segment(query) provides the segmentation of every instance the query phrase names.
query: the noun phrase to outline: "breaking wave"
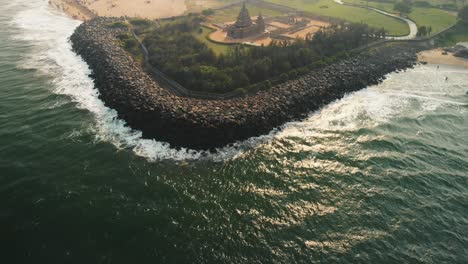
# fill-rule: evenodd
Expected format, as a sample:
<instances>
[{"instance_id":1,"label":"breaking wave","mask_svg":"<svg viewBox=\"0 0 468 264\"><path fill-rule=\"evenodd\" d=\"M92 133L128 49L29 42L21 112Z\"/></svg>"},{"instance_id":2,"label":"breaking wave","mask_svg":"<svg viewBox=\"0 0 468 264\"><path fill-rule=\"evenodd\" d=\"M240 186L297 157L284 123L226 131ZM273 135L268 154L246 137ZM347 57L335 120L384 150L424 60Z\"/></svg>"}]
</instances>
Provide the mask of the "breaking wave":
<instances>
[{"instance_id":1,"label":"breaking wave","mask_svg":"<svg viewBox=\"0 0 468 264\"><path fill-rule=\"evenodd\" d=\"M6 9L21 6L20 11L13 15L12 26L18 29L13 36L16 40L27 41L31 46L31 51L25 55L18 67L35 70L52 78L53 93L69 96L81 108L90 111L96 118L91 128L94 132L97 141L110 142L118 148L131 148L136 154L151 160L163 160L167 159L178 160L208 159L218 161L233 158L250 149L272 140L291 136L302 137L331 130L354 130L366 127L373 127L386 122L395 117L420 115L422 111L433 111L443 105L465 106L467 105L450 98L459 96L465 92L461 88L468 83L461 73L467 74L465 70L450 67L438 69L432 66L419 66L415 69L402 73L391 74L384 83L350 94L312 114L306 120L285 124L280 131L273 131L268 135L251 139L211 152L171 148L167 143L142 138L142 133L126 126L125 122L117 117L117 112L109 108L98 98L99 92L94 86L92 79L88 77L90 70L85 62L72 51L69 37L81 22L71 19L48 5L47 1L18 1L10 4ZM449 82L444 81L444 76L457 73ZM465 111L467 107L461 107L460 111Z\"/></svg>"}]
</instances>

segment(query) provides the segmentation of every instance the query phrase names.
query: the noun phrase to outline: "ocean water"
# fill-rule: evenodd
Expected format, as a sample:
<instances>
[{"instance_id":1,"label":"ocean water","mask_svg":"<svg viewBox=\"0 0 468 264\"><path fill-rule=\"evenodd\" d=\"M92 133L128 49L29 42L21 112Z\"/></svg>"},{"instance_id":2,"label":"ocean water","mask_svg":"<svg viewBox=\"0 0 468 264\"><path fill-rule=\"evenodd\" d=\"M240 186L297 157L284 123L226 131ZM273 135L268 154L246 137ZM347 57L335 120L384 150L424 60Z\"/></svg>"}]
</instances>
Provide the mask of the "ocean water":
<instances>
[{"instance_id":1,"label":"ocean water","mask_svg":"<svg viewBox=\"0 0 468 264\"><path fill-rule=\"evenodd\" d=\"M162 142L142 139L139 131L132 130L99 100L86 64L71 51L68 38L79 23L50 8L45 0L0 1L0 258L2 263L468 263L468 96L468 69L429 65L389 75L385 82L348 95L313 113L304 121L290 123L266 136L251 139L211 153L174 149Z\"/></svg>"}]
</instances>

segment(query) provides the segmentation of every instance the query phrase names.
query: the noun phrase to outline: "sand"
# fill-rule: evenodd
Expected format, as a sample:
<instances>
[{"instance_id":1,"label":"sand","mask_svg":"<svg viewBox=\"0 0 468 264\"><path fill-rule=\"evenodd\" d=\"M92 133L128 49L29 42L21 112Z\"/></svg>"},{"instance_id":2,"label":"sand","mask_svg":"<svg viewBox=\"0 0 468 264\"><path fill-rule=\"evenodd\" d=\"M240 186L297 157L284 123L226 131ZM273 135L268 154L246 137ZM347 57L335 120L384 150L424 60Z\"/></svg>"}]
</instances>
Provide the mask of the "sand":
<instances>
[{"instance_id":1,"label":"sand","mask_svg":"<svg viewBox=\"0 0 468 264\"><path fill-rule=\"evenodd\" d=\"M326 22L318 20L310 20L306 28L302 29L302 30L290 33L286 33L282 35L288 37L293 38L303 38L303 39L309 34L314 34L322 28L330 26L330 24Z\"/></svg>"},{"instance_id":2,"label":"sand","mask_svg":"<svg viewBox=\"0 0 468 264\"><path fill-rule=\"evenodd\" d=\"M83 0L82 2L90 9L94 11L100 16L113 16L117 17L124 16L138 17L152 19L182 15L186 10L185 0Z\"/></svg>"},{"instance_id":3,"label":"sand","mask_svg":"<svg viewBox=\"0 0 468 264\"><path fill-rule=\"evenodd\" d=\"M267 24L275 27L278 28L288 28L292 27L291 25L287 24L277 21L273 21Z\"/></svg>"},{"instance_id":4,"label":"sand","mask_svg":"<svg viewBox=\"0 0 468 264\"><path fill-rule=\"evenodd\" d=\"M97 15L111 17L119 17L124 16L145 18L152 19L163 18L182 15L187 12L192 11L200 11L220 4L214 0L129 0L49 0L51 5L63 11L75 19L86 20L91 18ZM191 9L188 11L187 3Z\"/></svg>"},{"instance_id":5,"label":"sand","mask_svg":"<svg viewBox=\"0 0 468 264\"><path fill-rule=\"evenodd\" d=\"M78 1L74 0L49 0L49 4L57 9L62 11L71 17L75 19L85 21L83 20L88 20L96 16L95 15L95 14L85 6L80 4Z\"/></svg>"},{"instance_id":6,"label":"sand","mask_svg":"<svg viewBox=\"0 0 468 264\"><path fill-rule=\"evenodd\" d=\"M227 32L224 31L220 29L218 29L209 35L210 39L216 42L229 44L230 43L242 43L254 45L258 46L263 45L269 45L272 41L273 40L269 37L264 37L260 38L256 37L240 39L233 39L227 38Z\"/></svg>"},{"instance_id":7,"label":"sand","mask_svg":"<svg viewBox=\"0 0 468 264\"><path fill-rule=\"evenodd\" d=\"M422 62L426 62L430 64L459 66L468 68L468 60L462 58L456 57L451 53L446 54L448 55L443 55L443 50L439 48L440 49L436 49L424 51L418 54L418 59Z\"/></svg>"}]
</instances>

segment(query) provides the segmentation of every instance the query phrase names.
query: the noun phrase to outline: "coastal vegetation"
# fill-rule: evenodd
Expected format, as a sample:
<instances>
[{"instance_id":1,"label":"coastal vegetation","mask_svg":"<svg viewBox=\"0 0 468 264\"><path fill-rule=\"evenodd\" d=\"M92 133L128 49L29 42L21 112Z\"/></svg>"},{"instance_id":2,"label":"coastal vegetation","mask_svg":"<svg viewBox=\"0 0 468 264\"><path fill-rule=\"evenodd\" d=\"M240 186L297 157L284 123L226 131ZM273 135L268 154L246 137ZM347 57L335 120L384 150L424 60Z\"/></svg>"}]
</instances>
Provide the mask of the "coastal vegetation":
<instances>
[{"instance_id":1,"label":"coastal vegetation","mask_svg":"<svg viewBox=\"0 0 468 264\"><path fill-rule=\"evenodd\" d=\"M207 92L223 93L237 89L249 90L260 87L269 88L273 82L285 81L289 79L295 78L313 68L317 68L330 63L343 56L352 49L367 43L375 38L377 34L384 34L384 31L377 31L364 24L349 24L333 25L303 39L297 39L293 42L281 41L273 41L269 46L248 46L238 45L232 46L225 52L215 52L205 41L201 41L197 35L203 35L203 27L200 28L201 17L192 16L175 23L169 23L144 35L144 44L149 52L149 63L186 88L192 90Z\"/></svg>"},{"instance_id":2,"label":"coastal vegetation","mask_svg":"<svg viewBox=\"0 0 468 264\"><path fill-rule=\"evenodd\" d=\"M468 23L468 6L463 7L461 10L460 10L458 14L458 18L462 21L464 22L462 23Z\"/></svg>"},{"instance_id":3,"label":"coastal vegetation","mask_svg":"<svg viewBox=\"0 0 468 264\"><path fill-rule=\"evenodd\" d=\"M454 46L456 44L460 42L468 42L468 6L466 6L460 10L458 14L459 22L452 28L437 38L437 45L444 47Z\"/></svg>"},{"instance_id":4,"label":"coastal vegetation","mask_svg":"<svg viewBox=\"0 0 468 264\"><path fill-rule=\"evenodd\" d=\"M212 41L208 38L209 34L210 34L215 31L214 30L205 26L199 26L198 30L192 31L192 35L199 41L203 43L209 47L216 55L225 54L229 52L232 48L234 45L219 44Z\"/></svg>"},{"instance_id":5,"label":"coastal vegetation","mask_svg":"<svg viewBox=\"0 0 468 264\"><path fill-rule=\"evenodd\" d=\"M401 13L407 14L411 13L412 9L411 5L407 2L401 1L403 2L396 2L394 5L393 9Z\"/></svg>"},{"instance_id":6,"label":"coastal vegetation","mask_svg":"<svg viewBox=\"0 0 468 264\"><path fill-rule=\"evenodd\" d=\"M193 98L190 93L181 92L152 79L125 51L114 43L116 35L120 34L125 30L108 27L115 19L97 18L81 24L70 38L75 52L81 56L93 72L93 79L102 99L108 107L116 110L119 117L126 121L131 128L141 130L144 138L153 138L159 141L168 142L173 146L194 149L212 149L252 137L268 133L272 129L320 108L325 104L342 97L346 94L380 82L385 75L396 70L406 69L415 63L417 49L404 45L381 46L325 66L320 66L299 77L281 84L269 86L267 90L239 98L199 97ZM354 25L349 27L345 26L335 26L315 35L311 42L320 46L319 55L331 62L335 55L327 57L327 53L334 53L368 41L361 36L365 33L366 25ZM269 46L262 49L249 49L250 54L268 52ZM187 32L181 32L182 37L192 41L196 38ZM292 50L292 48L271 46L272 51ZM204 50L203 44L191 43L183 43ZM304 43L303 48L301 52L308 51ZM203 71L210 71L210 67L204 67ZM307 55L298 58L309 58ZM323 49L326 45L329 49Z\"/></svg>"},{"instance_id":7,"label":"coastal vegetation","mask_svg":"<svg viewBox=\"0 0 468 264\"><path fill-rule=\"evenodd\" d=\"M137 61L141 62L143 59L143 54L141 50L140 46L138 42L129 31L118 35L117 36L118 44L121 46L131 54Z\"/></svg>"}]
</instances>

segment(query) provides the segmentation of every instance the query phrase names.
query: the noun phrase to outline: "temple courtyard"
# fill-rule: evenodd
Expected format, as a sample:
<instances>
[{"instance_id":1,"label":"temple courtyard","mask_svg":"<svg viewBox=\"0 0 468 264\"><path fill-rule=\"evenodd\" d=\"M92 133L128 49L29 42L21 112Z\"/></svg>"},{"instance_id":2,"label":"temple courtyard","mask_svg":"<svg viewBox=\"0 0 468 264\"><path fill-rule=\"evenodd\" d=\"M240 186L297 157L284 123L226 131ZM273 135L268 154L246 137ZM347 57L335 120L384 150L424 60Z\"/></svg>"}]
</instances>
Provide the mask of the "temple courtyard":
<instances>
[{"instance_id":1,"label":"temple courtyard","mask_svg":"<svg viewBox=\"0 0 468 264\"><path fill-rule=\"evenodd\" d=\"M330 23L312 18L299 15L295 13L282 14L275 16L269 16L258 13L253 17L244 3L240 8L239 14L236 21L219 22L212 19L202 25L213 30L207 37L210 41L221 44L243 44L259 46L270 44L273 40L284 41L292 41L297 38L305 39L308 35L311 36L321 29L330 25Z\"/></svg>"}]
</instances>

